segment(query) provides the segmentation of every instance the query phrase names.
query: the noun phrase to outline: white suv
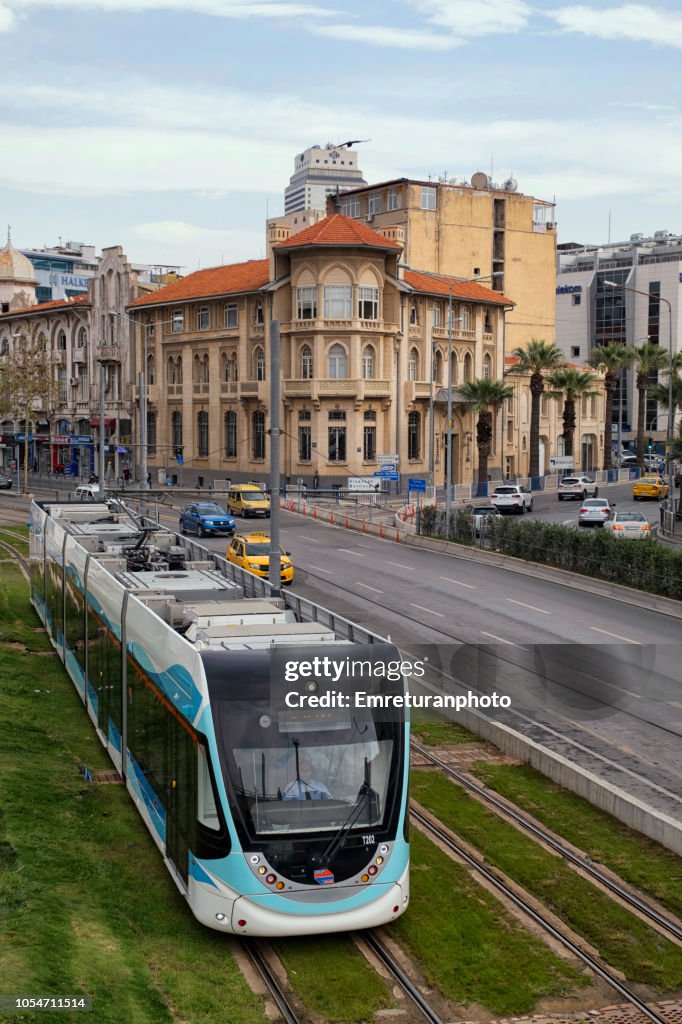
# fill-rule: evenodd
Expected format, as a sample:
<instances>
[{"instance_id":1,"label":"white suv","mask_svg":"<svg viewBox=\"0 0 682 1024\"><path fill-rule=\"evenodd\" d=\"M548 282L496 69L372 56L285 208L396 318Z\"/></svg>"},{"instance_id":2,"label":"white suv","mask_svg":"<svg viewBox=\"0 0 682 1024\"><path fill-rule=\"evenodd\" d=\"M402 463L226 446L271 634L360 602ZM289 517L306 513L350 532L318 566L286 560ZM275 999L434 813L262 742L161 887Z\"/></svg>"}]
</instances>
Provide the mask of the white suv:
<instances>
[{"instance_id":1,"label":"white suv","mask_svg":"<svg viewBox=\"0 0 682 1024\"><path fill-rule=\"evenodd\" d=\"M558 499L562 502L565 498L583 500L588 496L597 498L598 494L598 487L595 481L588 477L583 475L571 475L563 478L560 482L558 488Z\"/></svg>"},{"instance_id":2,"label":"white suv","mask_svg":"<svg viewBox=\"0 0 682 1024\"><path fill-rule=\"evenodd\" d=\"M522 515L526 511L531 512L533 508L533 499L532 495L528 489L524 487L515 485L506 485L497 487L489 497L490 503L496 507L500 513L508 512L507 511Z\"/></svg>"}]
</instances>

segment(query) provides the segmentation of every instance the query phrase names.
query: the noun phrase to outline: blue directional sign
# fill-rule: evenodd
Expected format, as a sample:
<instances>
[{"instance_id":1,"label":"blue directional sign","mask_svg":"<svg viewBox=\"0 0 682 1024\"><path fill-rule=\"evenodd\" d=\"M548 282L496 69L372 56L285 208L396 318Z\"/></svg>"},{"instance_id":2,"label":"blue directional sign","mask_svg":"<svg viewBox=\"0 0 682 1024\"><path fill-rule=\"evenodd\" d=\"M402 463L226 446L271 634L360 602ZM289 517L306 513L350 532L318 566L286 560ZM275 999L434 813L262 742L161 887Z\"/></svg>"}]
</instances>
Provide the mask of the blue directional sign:
<instances>
[{"instance_id":1,"label":"blue directional sign","mask_svg":"<svg viewBox=\"0 0 682 1024\"><path fill-rule=\"evenodd\" d=\"M392 470L381 469L383 470L373 472L374 477L390 481L399 481L399 472Z\"/></svg>"},{"instance_id":2,"label":"blue directional sign","mask_svg":"<svg viewBox=\"0 0 682 1024\"><path fill-rule=\"evenodd\" d=\"M178 465L182 465L184 461L184 458L182 454L177 454L176 459Z\"/></svg>"},{"instance_id":3,"label":"blue directional sign","mask_svg":"<svg viewBox=\"0 0 682 1024\"><path fill-rule=\"evenodd\" d=\"M408 491L422 492L426 492L426 482L424 479L408 478Z\"/></svg>"}]
</instances>

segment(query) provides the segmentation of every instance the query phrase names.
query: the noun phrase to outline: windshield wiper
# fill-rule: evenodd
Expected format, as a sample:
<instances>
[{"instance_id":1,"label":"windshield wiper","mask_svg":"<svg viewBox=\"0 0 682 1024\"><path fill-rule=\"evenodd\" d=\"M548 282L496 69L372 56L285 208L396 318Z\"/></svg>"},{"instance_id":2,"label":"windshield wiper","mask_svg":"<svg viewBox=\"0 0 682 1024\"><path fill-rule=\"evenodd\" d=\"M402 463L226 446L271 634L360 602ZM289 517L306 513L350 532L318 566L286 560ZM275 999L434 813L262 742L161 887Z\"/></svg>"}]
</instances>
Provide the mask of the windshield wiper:
<instances>
[{"instance_id":1,"label":"windshield wiper","mask_svg":"<svg viewBox=\"0 0 682 1024\"><path fill-rule=\"evenodd\" d=\"M368 815L368 825L371 825L373 799L378 796L371 787L371 776L370 763L365 756L364 761L364 780L358 795L358 802L336 834L332 838L320 856L320 862L327 865L333 862L334 857L342 846L347 835L358 819L365 805L365 796Z\"/></svg>"}]
</instances>

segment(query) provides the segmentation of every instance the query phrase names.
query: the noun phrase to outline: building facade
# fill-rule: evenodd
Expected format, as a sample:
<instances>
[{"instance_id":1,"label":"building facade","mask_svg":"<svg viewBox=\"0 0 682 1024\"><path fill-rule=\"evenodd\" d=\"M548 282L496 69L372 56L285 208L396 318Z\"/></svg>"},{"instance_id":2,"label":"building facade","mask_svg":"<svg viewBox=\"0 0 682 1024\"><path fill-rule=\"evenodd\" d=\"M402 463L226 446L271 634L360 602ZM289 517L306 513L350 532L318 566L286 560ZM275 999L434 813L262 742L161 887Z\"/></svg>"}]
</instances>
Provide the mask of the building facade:
<instances>
[{"instance_id":1,"label":"building facade","mask_svg":"<svg viewBox=\"0 0 682 1024\"><path fill-rule=\"evenodd\" d=\"M262 479L269 475L270 325L279 322L281 338L281 471L288 480L330 485L378 471L380 455L397 455L402 477L421 476L442 485L446 478L448 352L451 360L453 418L451 462L453 483L471 483L476 474L475 417L457 389L462 382L488 376L500 379L505 369L505 321L514 304L503 294L479 284L402 268L404 229L399 225L377 231L338 213L296 232L279 219L269 223L269 258L200 271L131 303L127 313L136 321L136 364L147 368L149 467L162 481L168 474L188 483L220 477L235 480ZM494 479L527 471L530 406L527 382L516 380L517 396L496 417L490 472ZM543 419L548 454L556 451L558 422L553 403ZM597 409L585 411L596 437Z\"/></svg>"},{"instance_id":2,"label":"building facade","mask_svg":"<svg viewBox=\"0 0 682 1024\"><path fill-rule=\"evenodd\" d=\"M596 246L561 246L557 256L557 284L556 291L557 343L569 360L584 363L597 346L612 343L639 346L648 340L675 355L680 352L680 319L682 315L682 236L661 230L649 239L640 234L632 235L628 242ZM614 443L619 431L626 442L635 439L638 410L638 393L635 385L636 367L622 372L614 398L612 427ZM645 431L658 442L667 436L668 412L649 395L645 415Z\"/></svg>"},{"instance_id":3,"label":"building facade","mask_svg":"<svg viewBox=\"0 0 682 1024\"><path fill-rule=\"evenodd\" d=\"M100 382L103 386L107 477L118 478L123 466L135 463L132 431L133 373L133 350L127 304L150 286L140 280L119 246L104 249L86 293L74 297L12 309L0 316L0 372L9 373L29 337L35 337L40 350L47 353L46 367L51 382L35 405L33 422L27 425L12 409L4 409L0 426L3 465L21 464L25 456L24 431L29 428L29 462L43 473L69 468L77 476L97 471L96 452L99 444Z\"/></svg>"},{"instance_id":4,"label":"building facade","mask_svg":"<svg viewBox=\"0 0 682 1024\"><path fill-rule=\"evenodd\" d=\"M367 184L357 166L357 153L348 148L352 143L346 143L336 147L329 143L325 146L316 145L295 156L295 170L285 191L285 214L306 210L317 210L325 214L328 197L340 192Z\"/></svg>"},{"instance_id":5,"label":"building facade","mask_svg":"<svg viewBox=\"0 0 682 1024\"><path fill-rule=\"evenodd\" d=\"M516 182L512 178L499 187L482 172L476 172L469 183L459 183L454 179L443 181L422 181L400 178L346 192L335 202L340 212L377 230L390 226L402 226L405 239L403 261L411 267L466 279L480 277L494 290L513 296L515 305L507 317L507 351L524 346L534 337L554 341L556 227L553 204L518 192Z\"/></svg>"}]
</instances>

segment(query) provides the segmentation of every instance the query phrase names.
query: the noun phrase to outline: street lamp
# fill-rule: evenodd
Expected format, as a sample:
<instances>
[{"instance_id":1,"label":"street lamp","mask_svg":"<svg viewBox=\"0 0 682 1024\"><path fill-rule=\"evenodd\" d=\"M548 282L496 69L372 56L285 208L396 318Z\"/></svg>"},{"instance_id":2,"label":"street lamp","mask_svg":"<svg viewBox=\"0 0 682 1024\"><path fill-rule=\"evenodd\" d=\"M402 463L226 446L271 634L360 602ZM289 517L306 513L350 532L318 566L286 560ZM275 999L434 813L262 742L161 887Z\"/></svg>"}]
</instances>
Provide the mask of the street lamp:
<instances>
[{"instance_id":1,"label":"street lamp","mask_svg":"<svg viewBox=\"0 0 682 1024\"><path fill-rule=\"evenodd\" d=\"M491 280L503 275L502 271L494 272L488 275L478 276L466 279L454 277L421 270L417 270L405 264L399 264L399 268L433 278L446 285L448 289L448 352L447 385L448 397L447 406L446 447L446 494L445 515L446 529L449 537L449 527L452 504L452 360L453 322L460 322L463 318L453 321L452 312L453 289L456 285ZM432 371L431 390L431 468L433 466L433 373ZM433 368L433 342L431 363Z\"/></svg>"},{"instance_id":2,"label":"street lamp","mask_svg":"<svg viewBox=\"0 0 682 1024\"><path fill-rule=\"evenodd\" d=\"M670 301L659 294L656 298L667 305L669 317L669 362L668 401L669 405L668 412L667 441L668 440L667 454L669 485L668 506L670 511L674 513L674 486L671 452L671 447L674 434L674 419L675 413L673 399L673 349L672 326L672 306ZM620 288L624 291L629 291L650 298L650 293L627 285L620 285L615 282L604 280L603 284L611 288Z\"/></svg>"}]
</instances>

